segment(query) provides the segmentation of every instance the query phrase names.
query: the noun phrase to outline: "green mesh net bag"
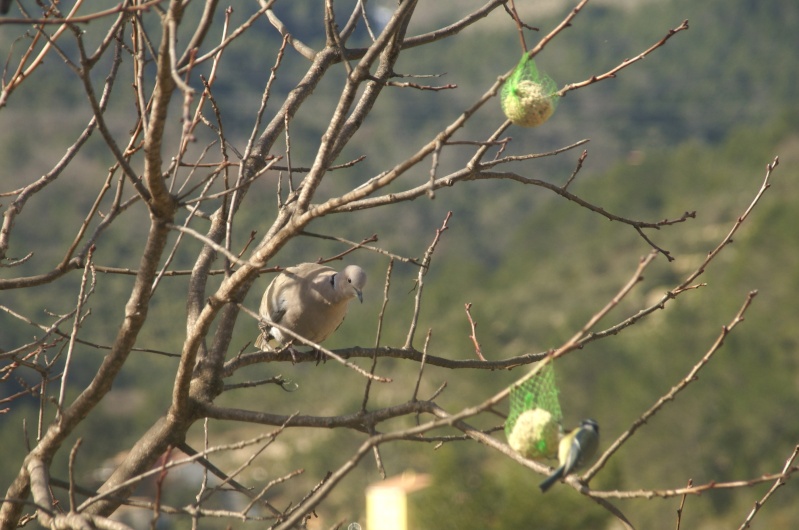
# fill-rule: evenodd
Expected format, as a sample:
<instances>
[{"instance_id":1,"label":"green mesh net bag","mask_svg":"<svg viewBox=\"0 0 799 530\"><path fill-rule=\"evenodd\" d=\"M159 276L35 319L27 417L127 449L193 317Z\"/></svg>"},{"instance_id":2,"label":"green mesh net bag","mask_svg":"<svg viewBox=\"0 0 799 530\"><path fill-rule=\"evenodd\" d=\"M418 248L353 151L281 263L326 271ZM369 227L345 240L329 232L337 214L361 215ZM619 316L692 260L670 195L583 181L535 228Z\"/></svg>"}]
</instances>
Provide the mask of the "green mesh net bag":
<instances>
[{"instance_id":1,"label":"green mesh net bag","mask_svg":"<svg viewBox=\"0 0 799 530\"><path fill-rule=\"evenodd\" d=\"M549 363L534 376L511 389L509 397L510 409L505 425L505 432L510 446L525 458L537 459L553 457L557 452L561 427L562 414L559 402L553 364Z\"/></svg>"},{"instance_id":2,"label":"green mesh net bag","mask_svg":"<svg viewBox=\"0 0 799 530\"><path fill-rule=\"evenodd\" d=\"M554 81L545 74L539 72L534 61L525 53L512 73L503 85L501 93L501 104L503 112L513 124L526 127L534 127L543 124L553 114L558 102L557 87Z\"/></svg>"}]
</instances>

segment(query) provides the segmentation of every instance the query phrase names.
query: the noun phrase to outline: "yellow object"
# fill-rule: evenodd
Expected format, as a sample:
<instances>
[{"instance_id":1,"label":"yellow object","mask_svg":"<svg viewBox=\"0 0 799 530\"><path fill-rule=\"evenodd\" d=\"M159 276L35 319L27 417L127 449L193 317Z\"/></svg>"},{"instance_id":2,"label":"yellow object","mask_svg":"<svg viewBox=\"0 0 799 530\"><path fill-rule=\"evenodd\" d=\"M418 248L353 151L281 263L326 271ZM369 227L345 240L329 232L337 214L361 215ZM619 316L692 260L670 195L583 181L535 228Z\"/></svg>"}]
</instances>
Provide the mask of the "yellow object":
<instances>
[{"instance_id":1,"label":"yellow object","mask_svg":"<svg viewBox=\"0 0 799 530\"><path fill-rule=\"evenodd\" d=\"M367 505L367 517L366 530L408 530L408 507L407 498L408 494L428 486L431 480L429 475L416 473L412 471L408 471L398 476L371 485L366 489Z\"/></svg>"}]
</instances>

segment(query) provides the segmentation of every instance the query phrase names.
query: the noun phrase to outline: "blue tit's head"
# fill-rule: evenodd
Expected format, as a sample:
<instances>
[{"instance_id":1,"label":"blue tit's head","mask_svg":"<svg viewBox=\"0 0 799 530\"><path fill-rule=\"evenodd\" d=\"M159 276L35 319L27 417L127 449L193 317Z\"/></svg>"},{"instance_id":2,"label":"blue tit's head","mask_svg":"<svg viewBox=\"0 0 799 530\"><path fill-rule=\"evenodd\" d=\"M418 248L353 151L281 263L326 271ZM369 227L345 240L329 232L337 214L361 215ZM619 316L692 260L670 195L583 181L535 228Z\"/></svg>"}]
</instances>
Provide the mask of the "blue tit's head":
<instances>
[{"instance_id":1,"label":"blue tit's head","mask_svg":"<svg viewBox=\"0 0 799 530\"><path fill-rule=\"evenodd\" d=\"M589 429L594 431L598 436L599 432L599 427L598 423L594 420L589 418L590 419L584 419L581 423L581 428Z\"/></svg>"}]
</instances>

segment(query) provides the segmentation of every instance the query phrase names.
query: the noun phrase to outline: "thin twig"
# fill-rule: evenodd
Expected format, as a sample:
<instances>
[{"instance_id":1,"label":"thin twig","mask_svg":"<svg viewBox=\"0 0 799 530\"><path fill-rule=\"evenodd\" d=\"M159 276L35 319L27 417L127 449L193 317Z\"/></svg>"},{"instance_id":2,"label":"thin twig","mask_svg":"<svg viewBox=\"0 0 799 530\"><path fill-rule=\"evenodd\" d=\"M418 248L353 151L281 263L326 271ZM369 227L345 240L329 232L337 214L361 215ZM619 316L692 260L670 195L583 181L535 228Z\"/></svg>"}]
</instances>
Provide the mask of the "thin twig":
<instances>
[{"instance_id":1,"label":"thin twig","mask_svg":"<svg viewBox=\"0 0 799 530\"><path fill-rule=\"evenodd\" d=\"M166 226L171 229L180 232L185 233L197 239L222 254L232 262L240 266L244 265L253 266L248 260L242 259L237 256L223 246L219 244L202 234L186 226L176 225L172 223L165 223Z\"/></svg>"},{"instance_id":2,"label":"thin twig","mask_svg":"<svg viewBox=\"0 0 799 530\"><path fill-rule=\"evenodd\" d=\"M376 353L380 345L382 334L385 313L389 300L389 292L394 263L394 258L389 260L386 272L386 278L384 283L383 300L377 320L377 328L374 353L372 356L372 363L370 369L370 373L374 374L376 369L378 357ZM367 379L364 391L364 395L361 408L365 412L367 408L371 386L371 379Z\"/></svg>"},{"instance_id":3,"label":"thin twig","mask_svg":"<svg viewBox=\"0 0 799 530\"><path fill-rule=\"evenodd\" d=\"M384 286L383 301L378 317L377 332L375 342L375 353L381 341L384 318L389 299L390 282L393 269L394 261L392 257L389 261L386 273L386 278ZM385 479L387 475L383 461L378 447L376 445L373 449L373 454L375 459L375 463L381 478ZM365 386L364 395L361 408L362 412L366 413L368 400L371 387L371 379L368 379ZM377 354L372 356L372 364L370 368L370 373L374 374L377 366ZM372 436L377 434L374 425L369 425L369 434Z\"/></svg>"},{"instance_id":4,"label":"thin twig","mask_svg":"<svg viewBox=\"0 0 799 530\"><path fill-rule=\"evenodd\" d=\"M57 417L61 415L64 405L67 382L76 340L78 332L80 328L82 308L88 297L93 293L96 279L92 264L92 257L94 249L90 249L87 259L88 266L84 270L81 280L80 288L74 316L72 331L70 336L65 363L57 405ZM87 284L90 276L92 278L91 285L87 292Z\"/></svg>"},{"instance_id":5,"label":"thin twig","mask_svg":"<svg viewBox=\"0 0 799 530\"><path fill-rule=\"evenodd\" d=\"M576 165L575 169L567 181L561 188L565 191L575 178L578 173L581 169L586 158L587 158L588 152L587 150L584 150L578 159L577 165Z\"/></svg>"},{"instance_id":6,"label":"thin twig","mask_svg":"<svg viewBox=\"0 0 799 530\"><path fill-rule=\"evenodd\" d=\"M283 377L282 375L277 375L269 378L252 381L248 381L239 383L225 384L222 391L227 391L244 388L252 388L265 385L275 384L285 389L287 385L291 388L292 381Z\"/></svg>"},{"instance_id":7,"label":"thin twig","mask_svg":"<svg viewBox=\"0 0 799 530\"><path fill-rule=\"evenodd\" d=\"M359 243L351 243L352 246L348 249L330 257L323 259L318 260L318 263L328 263L334 261L339 261L344 257L354 252L360 248L363 248L366 243L374 242L378 240L377 234L373 234L373 235L369 237L364 239Z\"/></svg>"},{"instance_id":8,"label":"thin twig","mask_svg":"<svg viewBox=\"0 0 799 530\"><path fill-rule=\"evenodd\" d=\"M528 49L524 35L524 29L528 28L538 32L538 28L534 28L523 23L520 18L516 9L514 0L510 0L510 2L502 5L509 14L516 24L523 53L527 53Z\"/></svg>"},{"instance_id":9,"label":"thin twig","mask_svg":"<svg viewBox=\"0 0 799 530\"><path fill-rule=\"evenodd\" d=\"M470 312L472 305L471 303L465 303L465 309L470 325L471 329L471 333L469 337L472 341L474 345L476 354L478 358L482 361L488 360L483 356L480 345L477 339L476 332L477 323L473 319Z\"/></svg>"},{"instance_id":10,"label":"thin twig","mask_svg":"<svg viewBox=\"0 0 799 530\"><path fill-rule=\"evenodd\" d=\"M425 339L425 341L422 353L422 359L420 363L416 381L413 393L411 399L412 402L417 401L419 389L424 371L428 348L431 339L432 333L432 329L428 329Z\"/></svg>"},{"instance_id":11,"label":"thin twig","mask_svg":"<svg viewBox=\"0 0 799 530\"><path fill-rule=\"evenodd\" d=\"M399 88L411 88L424 91L436 91L449 90L458 88L458 85L454 84L450 84L434 86L430 85L423 85L416 83L408 82L386 81L383 85Z\"/></svg>"},{"instance_id":12,"label":"thin twig","mask_svg":"<svg viewBox=\"0 0 799 530\"><path fill-rule=\"evenodd\" d=\"M643 237L652 248L662 254L670 261L674 259L669 252L654 244L643 232L642 228L659 229L663 226L683 222L696 217L696 212L685 212L680 218L662 220L657 222L645 222L623 217L609 212L601 207L589 202L557 185L537 179L525 177L512 172L481 171L470 178L477 179L508 179L523 183L546 188L567 199L612 221L617 221L632 227Z\"/></svg>"},{"instance_id":13,"label":"thin twig","mask_svg":"<svg viewBox=\"0 0 799 530\"><path fill-rule=\"evenodd\" d=\"M310 232L303 230L299 235L340 242L351 245L355 248L362 248L388 257L394 261L399 261L405 263L410 263L421 266L421 262L414 258L410 258L398 255L377 247L364 244L369 241L377 241L377 236L375 235L363 240L359 244L350 240L336 236L321 234Z\"/></svg>"},{"instance_id":14,"label":"thin twig","mask_svg":"<svg viewBox=\"0 0 799 530\"><path fill-rule=\"evenodd\" d=\"M70 512L75 512L77 506L75 498L75 491L74 468L78 450L83 442L82 438L78 438L70 451L68 469L69 491L69 502Z\"/></svg>"},{"instance_id":15,"label":"thin twig","mask_svg":"<svg viewBox=\"0 0 799 530\"><path fill-rule=\"evenodd\" d=\"M433 254L443 232L448 229L448 222L452 215L450 210L445 217L441 227L437 229L433 240L424 254L417 276L416 287L416 294L414 302L414 311L412 316L408 333L404 346L405 350L413 347L413 340L419 317L421 306L421 300L424 284L423 278L426 274L432 259Z\"/></svg>"},{"instance_id":16,"label":"thin twig","mask_svg":"<svg viewBox=\"0 0 799 530\"><path fill-rule=\"evenodd\" d=\"M528 58L533 58L541 52L547 44L557 36L561 32L572 25L571 22L575 18L588 2L588 0L581 0L578 5L574 7L566 17L548 34L540 40L534 48L527 52Z\"/></svg>"},{"instance_id":17,"label":"thin twig","mask_svg":"<svg viewBox=\"0 0 799 530\"><path fill-rule=\"evenodd\" d=\"M723 482L711 481L704 484L674 489L615 491L606 491L590 490L590 497L607 499L611 498L624 499L634 499L671 498L686 495L700 496L707 491L738 489L751 487L760 484L777 481L785 481L799 471L799 466L792 466L783 472L767 474L751 479Z\"/></svg>"},{"instance_id":18,"label":"thin twig","mask_svg":"<svg viewBox=\"0 0 799 530\"><path fill-rule=\"evenodd\" d=\"M430 175L429 182L429 187L427 191L427 197L431 200L435 198L435 188L436 174L439 163L439 156L443 146L442 142L437 142L432 154L431 161Z\"/></svg>"},{"instance_id":19,"label":"thin twig","mask_svg":"<svg viewBox=\"0 0 799 530\"><path fill-rule=\"evenodd\" d=\"M677 512L676 530L680 530L681 522L685 503L687 498L687 494L682 496ZM689 489L692 485L692 479L689 478L687 485Z\"/></svg>"},{"instance_id":20,"label":"thin twig","mask_svg":"<svg viewBox=\"0 0 799 530\"><path fill-rule=\"evenodd\" d=\"M622 63L605 73L597 76L593 76L587 80L577 83L573 83L565 86L556 93L557 96L563 96L570 91L588 86L597 82L616 77L616 74L621 70L643 59L652 52L666 43L672 36L681 31L689 29L688 20L684 20L681 25L671 30L660 40L645 51L632 59L625 59Z\"/></svg>"}]
</instances>

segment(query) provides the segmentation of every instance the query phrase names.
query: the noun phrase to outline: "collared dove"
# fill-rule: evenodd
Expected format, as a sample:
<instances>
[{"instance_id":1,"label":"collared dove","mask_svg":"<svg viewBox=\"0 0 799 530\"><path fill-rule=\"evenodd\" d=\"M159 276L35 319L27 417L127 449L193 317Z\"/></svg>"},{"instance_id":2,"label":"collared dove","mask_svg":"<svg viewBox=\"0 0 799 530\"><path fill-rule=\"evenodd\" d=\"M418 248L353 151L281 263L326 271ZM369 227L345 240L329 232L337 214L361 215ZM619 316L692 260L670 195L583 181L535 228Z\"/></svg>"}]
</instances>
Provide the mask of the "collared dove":
<instances>
[{"instance_id":1,"label":"collared dove","mask_svg":"<svg viewBox=\"0 0 799 530\"><path fill-rule=\"evenodd\" d=\"M362 302L362 290L366 282L366 272L361 268L354 265L347 266L339 273L330 267L313 263L304 263L286 269L273 280L264 292L259 312L262 317L283 326L306 339L319 344L329 337L342 323L347 313L349 302L356 297ZM268 342L271 337L283 344L289 343L293 338L285 335L280 330L262 322L259 326L262 332L255 343L255 348L268 349Z\"/></svg>"}]
</instances>

